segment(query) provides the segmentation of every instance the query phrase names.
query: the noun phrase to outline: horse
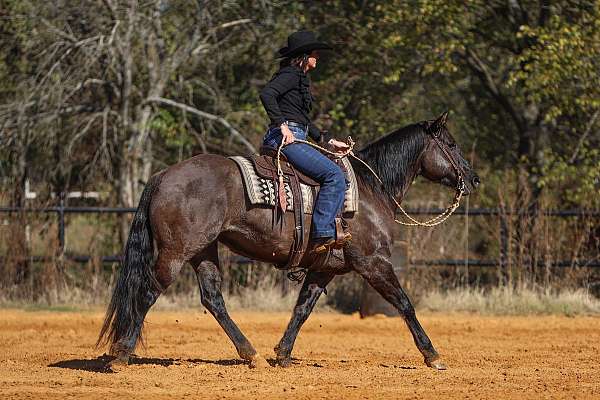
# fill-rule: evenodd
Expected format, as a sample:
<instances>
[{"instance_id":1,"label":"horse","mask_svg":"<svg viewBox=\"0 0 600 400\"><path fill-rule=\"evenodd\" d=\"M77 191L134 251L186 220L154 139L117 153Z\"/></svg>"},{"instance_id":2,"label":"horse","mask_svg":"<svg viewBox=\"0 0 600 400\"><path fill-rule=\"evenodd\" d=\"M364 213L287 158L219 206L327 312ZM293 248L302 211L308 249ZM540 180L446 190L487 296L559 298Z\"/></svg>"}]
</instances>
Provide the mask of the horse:
<instances>
[{"instance_id":1,"label":"horse","mask_svg":"<svg viewBox=\"0 0 600 400\"><path fill-rule=\"evenodd\" d=\"M255 349L228 314L220 289L222 277L217 244L222 243L234 252L252 259L285 266L291 248L294 228L293 213L285 213L283 227L272 228L272 209L249 205L240 172L234 161L222 156L202 154L192 157L153 175L145 187L132 222L119 274L98 339L97 346L109 345L111 358L108 368L119 368L126 365L141 336L144 319L149 309L176 278L184 264L190 263L196 273L203 305L215 318L234 345L240 357L254 367L270 365ZM293 346L300 329L328 284L337 275L356 272L399 311L409 329L426 365L438 370L447 368L417 318L410 300L397 279L391 260L396 202L400 203L415 178L420 175L431 181L461 190L466 196L477 188L479 178L463 155L446 126L447 112L434 120L423 121L401 128L367 145L355 154L373 170L352 159L359 189L359 211L347 221L353 238L324 263L315 263L308 251L302 262L307 270L291 318L283 336L275 348L275 365L290 366Z\"/></svg>"}]
</instances>

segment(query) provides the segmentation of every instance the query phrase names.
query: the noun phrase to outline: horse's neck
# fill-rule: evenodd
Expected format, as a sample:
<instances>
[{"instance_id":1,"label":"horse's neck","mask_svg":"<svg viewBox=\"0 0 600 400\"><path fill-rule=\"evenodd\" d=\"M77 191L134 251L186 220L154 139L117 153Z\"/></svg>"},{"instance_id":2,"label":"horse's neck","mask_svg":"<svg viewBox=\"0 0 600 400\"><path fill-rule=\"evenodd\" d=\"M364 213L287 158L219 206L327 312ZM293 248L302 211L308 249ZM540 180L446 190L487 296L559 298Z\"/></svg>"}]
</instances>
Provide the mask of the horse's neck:
<instances>
[{"instance_id":1,"label":"horse's neck","mask_svg":"<svg viewBox=\"0 0 600 400\"><path fill-rule=\"evenodd\" d=\"M400 184L394 191L393 196L395 200L400 204L415 179L420 171L420 165L423 154L425 150L426 146L422 146L424 147L415 153L414 158L407 163L407 168L403 171L399 172L399 177Z\"/></svg>"},{"instance_id":2,"label":"horse's neck","mask_svg":"<svg viewBox=\"0 0 600 400\"><path fill-rule=\"evenodd\" d=\"M389 204L392 210L396 208L396 203L401 203L405 195L420 171L420 164L426 145L420 151L416 152L414 159L409 162L405 171L399 172L399 178L400 184L395 188L393 193L389 193L383 196L385 203ZM385 171L378 171L374 169L375 173L379 176L383 175Z\"/></svg>"},{"instance_id":3,"label":"horse's neck","mask_svg":"<svg viewBox=\"0 0 600 400\"><path fill-rule=\"evenodd\" d=\"M393 195L398 203L401 203L404 197L417 176L420 169L419 165L421 157L422 152L414 162L410 164L409 171L405 174L404 179L402 186L398 192Z\"/></svg>"}]
</instances>

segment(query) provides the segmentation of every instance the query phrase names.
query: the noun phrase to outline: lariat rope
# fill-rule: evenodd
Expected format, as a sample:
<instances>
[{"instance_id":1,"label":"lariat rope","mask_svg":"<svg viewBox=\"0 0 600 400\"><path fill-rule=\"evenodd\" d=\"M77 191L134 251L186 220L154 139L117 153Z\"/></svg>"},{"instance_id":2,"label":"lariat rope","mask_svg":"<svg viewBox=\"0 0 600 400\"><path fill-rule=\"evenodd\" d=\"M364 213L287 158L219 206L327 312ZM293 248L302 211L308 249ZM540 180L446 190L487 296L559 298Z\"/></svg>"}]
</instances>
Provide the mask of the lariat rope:
<instances>
[{"instance_id":1,"label":"lariat rope","mask_svg":"<svg viewBox=\"0 0 600 400\"><path fill-rule=\"evenodd\" d=\"M464 190L464 181L459 169L454 160L448 153L435 136L433 137L435 141L444 153L457 172L458 182L453 202L439 215L428 220L424 221L419 221L410 216L403 208L394 196L390 196L398 208L402 213L410 222L406 222L394 219L396 223L407 226L416 226L431 227L439 225L447 220L459 206ZM336 158L341 158L350 156L357 160L365 166L383 186L383 182L376 172L365 162L354 154L353 150L355 143L349 135L347 139L349 148L345 151L341 153L337 153L305 140L295 139L293 143L304 143ZM283 185L283 173L281 167L280 157L282 148L284 148L283 139L281 144L277 150L277 166L280 185Z\"/></svg>"}]
</instances>

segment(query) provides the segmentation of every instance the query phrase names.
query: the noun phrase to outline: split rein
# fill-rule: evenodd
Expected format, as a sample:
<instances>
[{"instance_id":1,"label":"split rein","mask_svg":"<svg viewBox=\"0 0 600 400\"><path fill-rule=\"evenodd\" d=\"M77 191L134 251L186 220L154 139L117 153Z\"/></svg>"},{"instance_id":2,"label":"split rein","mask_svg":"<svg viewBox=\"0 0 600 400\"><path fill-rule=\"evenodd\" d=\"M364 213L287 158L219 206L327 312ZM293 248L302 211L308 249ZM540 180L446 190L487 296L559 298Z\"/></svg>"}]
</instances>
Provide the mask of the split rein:
<instances>
[{"instance_id":1,"label":"split rein","mask_svg":"<svg viewBox=\"0 0 600 400\"><path fill-rule=\"evenodd\" d=\"M406 222L394 219L396 223L407 226L413 226L434 227L446 221L459 206L465 188L465 184L459 169L454 159L440 142L436 134L433 134L433 139L442 151L455 170L458 178L457 187L453 201L440 215L425 221L419 221L410 216L403 208L394 196L390 196L397 207L410 222ZM337 153L305 140L295 139L293 143L303 143L313 147L324 153L334 156L336 158L342 158L348 156L352 157L364 165L383 186L383 182L376 172L365 162L354 154L353 150L355 143L350 136L347 137L349 148L342 153ZM280 159L281 151L284 146L283 141L277 150L277 165L280 187L283 188L283 173L281 167Z\"/></svg>"}]
</instances>

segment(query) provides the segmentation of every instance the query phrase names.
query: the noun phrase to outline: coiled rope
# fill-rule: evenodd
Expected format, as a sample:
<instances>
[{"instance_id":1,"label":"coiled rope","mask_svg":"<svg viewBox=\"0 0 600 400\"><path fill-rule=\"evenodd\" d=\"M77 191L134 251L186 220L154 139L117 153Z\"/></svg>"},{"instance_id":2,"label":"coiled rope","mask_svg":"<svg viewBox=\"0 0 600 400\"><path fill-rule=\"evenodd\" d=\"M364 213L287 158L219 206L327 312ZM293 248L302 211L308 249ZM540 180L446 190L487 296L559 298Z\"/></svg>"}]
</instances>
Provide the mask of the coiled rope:
<instances>
[{"instance_id":1,"label":"coiled rope","mask_svg":"<svg viewBox=\"0 0 600 400\"><path fill-rule=\"evenodd\" d=\"M409 215L403 208L394 196L390 196L399 210L411 222L406 222L394 219L396 223L407 226L413 226L434 227L446 221L459 206L464 190L464 181L461 173L454 161L438 141L434 138L440 147L449 159L450 162L456 170L458 181L455 195L453 201L441 214L426 221L419 221ZM347 141L349 148L342 153L337 153L311 142L299 139L295 139L293 143L303 143L313 147L324 153L334 156L336 158L341 158L350 156L357 160L365 166L383 186L383 182L376 172L364 161L355 155L353 151L355 143L349 135ZM283 173L281 168L280 159L281 151L284 146L283 141L277 150L277 164L279 180L283 183Z\"/></svg>"}]
</instances>

